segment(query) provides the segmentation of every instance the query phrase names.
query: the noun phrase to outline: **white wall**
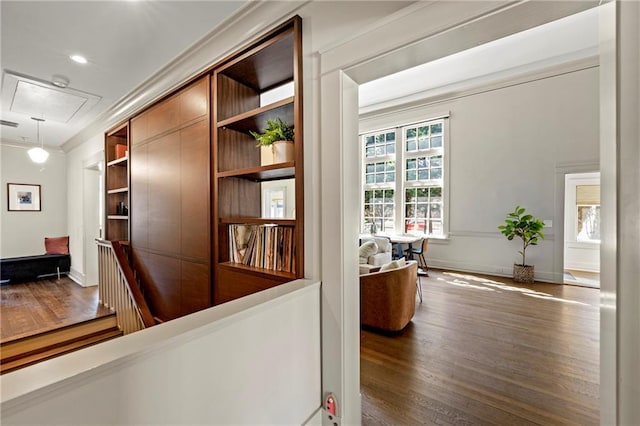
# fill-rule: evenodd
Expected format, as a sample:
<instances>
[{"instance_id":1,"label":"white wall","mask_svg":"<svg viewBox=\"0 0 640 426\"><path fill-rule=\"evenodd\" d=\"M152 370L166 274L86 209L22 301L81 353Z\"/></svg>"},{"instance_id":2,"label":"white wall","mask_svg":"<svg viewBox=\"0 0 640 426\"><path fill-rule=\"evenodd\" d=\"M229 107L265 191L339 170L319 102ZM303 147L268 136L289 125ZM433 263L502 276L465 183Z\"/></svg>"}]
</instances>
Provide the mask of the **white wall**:
<instances>
[{"instance_id":1,"label":"white wall","mask_svg":"<svg viewBox=\"0 0 640 426\"><path fill-rule=\"evenodd\" d=\"M104 134L99 134L87 140L87 142L75 148L67 153L67 179L66 183L67 193L67 216L68 230L70 238L70 249L72 252L71 276L82 285L85 281L84 270L84 206L83 195L85 191L84 184L84 173L85 162L93 158L104 149ZM102 197L104 195L100 194L98 196ZM99 191L96 187L95 192Z\"/></svg>"},{"instance_id":2,"label":"white wall","mask_svg":"<svg viewBox=\"0 0 640 426\"><path fill-rule=\"evenodd\" d=\"M556 169L567 165L598 162L599 154L598 71L596 67L517 84L503 83L500 88L489 90L476 89L463 96L431 103L427 99L422 106L380 114L367 114L361 121L361 132L398 123L407 123L432 118L449 111L449 166L449 205L445 215L449 222L449 237L444 241L432 240L427 257L431 266L495 274L510 275L513 262L518 260L519 243L507 241L496 228L516 205L524 206L530 214L559 225L564 217L556 217ZM553 242L556 236L552 227L544 229L546 240L527 249L527 263L535 265L536 279L553 281L554 257L563 253L556 253Z\"/></svg>"},{"instance_id":3,"label":"white wall","mask_svg":"<svg viewBox=\"0 0 640 426\"><path fill-rule=\"evenodd\" d=\"M1 177L0 200L2 204L1 211L1 239L0 254L1 258L45 254L44 237L67 236L67 216L66 157L63 153L50 150L50 155L46 163L42 164L33 163L28 156L26 148L2 144L1 149ZM8 211L7 200L7 183L37 184L41 186L41 212L24 212ZM72 260L78 251L71 250Z\"/></svg>"},{"instance_id":4,"label":"white wall","mask_svg":"<svg viewBox=\"0 0 640 426\"><path fill-rule=\"evenodd\" d=\"M140 425L144 424L187 425L241 425L286 425L303 424L315 414L321 405L320 361L320 284L300 280L187 316L20 370L0 376L0 386L2 390L1 421L3 425Z\"/></svg>"}]
</instances>

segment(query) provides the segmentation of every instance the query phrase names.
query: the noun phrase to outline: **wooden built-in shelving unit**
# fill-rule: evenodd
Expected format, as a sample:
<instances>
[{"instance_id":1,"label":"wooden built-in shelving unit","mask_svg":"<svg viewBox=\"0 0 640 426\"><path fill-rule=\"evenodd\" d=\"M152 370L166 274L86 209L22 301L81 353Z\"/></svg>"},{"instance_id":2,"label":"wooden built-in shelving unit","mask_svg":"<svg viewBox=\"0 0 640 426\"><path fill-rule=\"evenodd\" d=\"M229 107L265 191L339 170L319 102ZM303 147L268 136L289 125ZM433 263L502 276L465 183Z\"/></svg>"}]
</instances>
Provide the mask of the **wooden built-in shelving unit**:
<instances>
[{"instance_id":1,"label":"wooden built-in shelving unit","mask_svg":"<svg viewBox=\"0 0 640 426\"><path fill-rule=\"evenodd\" d=\"M105 182L105 211L106 215L105 226L105 239L110 240L125 241L129 239L129 226L128 215L121 211L124 205L129 210L129 130L128 121L108 131L105 135L105 155L106 159ZM123 147L118 153L117 146Z\"/></svg>"},{"instance_id":2,"label":"wooden built-in shelving unit","mask_svg":"<svg viewBox=\"0 0 640 426\"><path fill-rule=\"evenodd\" d=\"M106 224L106 240L129 240L130 261L154 315L163 320L171 319L281 284L304 276L304 227L302 85L302 45L301 18L294 17L188 81L105 134L106 184L105 188ZM268 120L278 118L294 125L294 158L274 165L263 158L251 131L263 132ZM263 247L271 243L277 255L266 258L262 252L249 262L250 257L239 259L237 249L231 256L230 234L245 226L252 231L259 230ZM270 200L275 200L273 210L281 213L261 214L266 204L262 195L271 190ZM124 145L129 155L116 155L116 145ZM286 200L273 195L279 188L286 188ZM120 206L126 205L125 214Z\"/></svg>"},{"instance_id":3,"label":"wooden built-in shelving unit","mask_svg":"<svg viewBox=\"0 0 640 426\"><path fill-rule=\"evenodd\" d=\"M218 304L304 276L303 239L303 152L301 57L301 20L296 17L212 70L212 91L215 95L212 131L213 148L212 158L214 198L213 252L216 275L214 286L214 302ZM236 224L288 227L293 230L293 272L230 262L230 226ZM249 131L263 132L268 120L277 118L294 125L295 141L295 160L283 163L263 164L260 151ZM295 217L274 219L262 217L262 182L295 179ZM287 84L292 86L293 94L261 105L261 97L264 93Z\"/></svg>"}]
</instances>

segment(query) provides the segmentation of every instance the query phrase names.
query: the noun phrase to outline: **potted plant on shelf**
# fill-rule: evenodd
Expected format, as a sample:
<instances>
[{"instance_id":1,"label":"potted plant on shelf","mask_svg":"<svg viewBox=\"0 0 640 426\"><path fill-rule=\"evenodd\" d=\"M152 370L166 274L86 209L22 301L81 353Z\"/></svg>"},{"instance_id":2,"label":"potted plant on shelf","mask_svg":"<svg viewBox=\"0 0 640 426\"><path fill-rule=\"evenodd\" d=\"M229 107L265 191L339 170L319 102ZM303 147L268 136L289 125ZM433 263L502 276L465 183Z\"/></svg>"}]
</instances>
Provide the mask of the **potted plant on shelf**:
<instances>
[{"instance_id":1,"label":"potted plant on shelf","mask_svg":"<svg viewBox=\"0 0 640 426\"><path fill-rule=\"evenodd\" d=\"M259 147L266 146L271 146L274 160L274 163L290 162L294 160L294 132L293 125L290 125L281 119L267 119L267 127L263 133L250 131L251 135L257 140Z\"/></svg>"},{"instance_id":2,"label":"potted plant on shelf","mask_svg":"<svg viewBox=\"0 0 640 426\"><path fill-rule=\"evenodd\" d=\"M522 250L517 252L522 255L522 264L513 264L513 279L517 282L530 283L534 282L534 265L527 265L525 255L527 247L531 245L537 245L539 239L544 239L544 235L541 231L544 226L543 222L529 214L525 214L525 208L516 205L515 211L507 214L504 225L497 226L506 237L511 240L518 236L522 241Z\"/></svg>"}]
</instances>

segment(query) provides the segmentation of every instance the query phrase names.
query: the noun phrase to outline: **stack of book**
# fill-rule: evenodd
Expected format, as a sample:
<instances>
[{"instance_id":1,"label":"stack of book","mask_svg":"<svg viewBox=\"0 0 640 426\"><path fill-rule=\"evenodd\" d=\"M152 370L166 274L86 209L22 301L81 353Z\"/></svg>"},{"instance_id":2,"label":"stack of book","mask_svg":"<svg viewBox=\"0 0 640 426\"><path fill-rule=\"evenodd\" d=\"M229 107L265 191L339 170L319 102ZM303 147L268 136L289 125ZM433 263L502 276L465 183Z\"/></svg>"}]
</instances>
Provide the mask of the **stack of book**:
<instances>
[{"instance_id":1,"label":"stack of book","mask_svg":"<svg viewBox=\"0 0 640 426\"><path fill-rule=\"evenodd\" d=\"M295 260L294 231L293 227L270 224L261 225L251 224L231 224L229 228L229 256L231 262L272 270L295 273Z\"/></svg>"}]
</instances>

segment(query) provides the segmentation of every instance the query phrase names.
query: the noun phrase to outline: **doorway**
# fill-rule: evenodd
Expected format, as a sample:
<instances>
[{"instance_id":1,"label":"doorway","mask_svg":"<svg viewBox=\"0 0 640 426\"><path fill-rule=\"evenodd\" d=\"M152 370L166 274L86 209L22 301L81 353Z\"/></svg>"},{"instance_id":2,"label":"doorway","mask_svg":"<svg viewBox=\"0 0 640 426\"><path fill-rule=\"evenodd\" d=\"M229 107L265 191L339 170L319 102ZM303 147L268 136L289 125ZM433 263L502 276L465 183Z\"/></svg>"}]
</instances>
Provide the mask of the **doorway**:
<instances>
[{"instance_id":1,"label":"doorway","mask_svg":"<svg viewBox=\"0 0 640 426\"><path fill-rule=\"evenodd\" d=\"M375 51L368 57L354 53L353 46L363 47L366 40L362 38L335 48L323 63L322 90L325 95L322 100L322 137L323 141L322 158L324 167L321 172L323 185L322 193L323 207L322 229L325 234L335 233L339 237L323 241L322 258L323 293L326 300L323 304L323 312L329 320L323 320L323 353L336 353L336 348L347 354L357 353L359 346L350 340L357 333L357 315L351 315L351 309L337 309L345 306L357 306L358 292L349 284L357 279L357 274L351 272L358 259L350 251L356 251L351 242L358 227L349 212L358 210L359 195L353 189L359 181L359 174L344 164L355 164L360 154L352 142L358 135L352 123L357 121L357 86L394 71L412 61L417 62L422 42L413 41L410 46L374 58ZM490 23L490 19L465 25L465 32L470 38L476 36L475 41L490 37L497 25L484 28L473 28L478 23ZM343 380L345 399L357 401L359 397L358 380L350 374ZM444 43L434 36L423 43L437 44L436 49L424 50L429 53L436 52L442 57L442 51L455 46L459 50L463 42L458 38L455 43ZM605 157L603 169L605 194L611 193L610 167L612 163ZM339 344L329 336L334 329L335 312L341 312L340 322L342 339ZM616 399L603 391L604 420L610 417L609 408ZM349 364L339 366L357 372L359 365L348 356ZM514 9L501 11L497 19L503 23ZM454 30L441 35L440 39L459 37L461 33ZM615 211L615 207L606 196L604 202L605 212ZM603 273L607 274L612 262L605 255ZM613 62L604 57L605 71L610 71ZM394 34L393 25L377 33ZM331 379L330 374L337 368L327 368L323 375ZM603 365L604 375L611 375L610 365ZM603 252L615 255L615 251L605 245ZM607 214L603 225L615 224ZM610 330L612 322L605 320L603 329ZM609 88L607 79L601 79L601 87ZM603 235L610 237L609 227L604 226ZM335 268L335 258L339 255L343 257L337 261L341 268ZM606 151L610 147L601 142L601 148ZM408 24L406 18L402 23L405 28ZM350 414L357 418L357 410ZM532 7L537 5L533 2L526 5ZM522 22L518 18L509 22ZM607 359L612 351L605 353ZM335 281L340 285L330 286ZM337 163L338 167L330 167Z\"/></svg>"},{"instance_id":2,"label":"doorway","mask_svg":"<svg viewBox=\"0 0 640 426\"><path fill-rule=\"evenodd\" d=\"M600 286L600 172L591 173L573 173L565 175L564 238L564 276L563 280L564 284L578 285L597 288Z\"/></svg>"},{"instance_id":3,"label":"doorway","mask_svg":"<svg viewBox=\"0 0 640 426\"><path fill-rule=\"evenodd\" d=\"M83 263L84 275L83 286L90 286L98 285L99 272L98 271L98 250L95 239L102 238L104 204L101 195L103 192L103 166L102 153L98 158L94 157L86 161L83 171L83 221L84 225L83 234Z\"/></svg>"}]
</instances>

